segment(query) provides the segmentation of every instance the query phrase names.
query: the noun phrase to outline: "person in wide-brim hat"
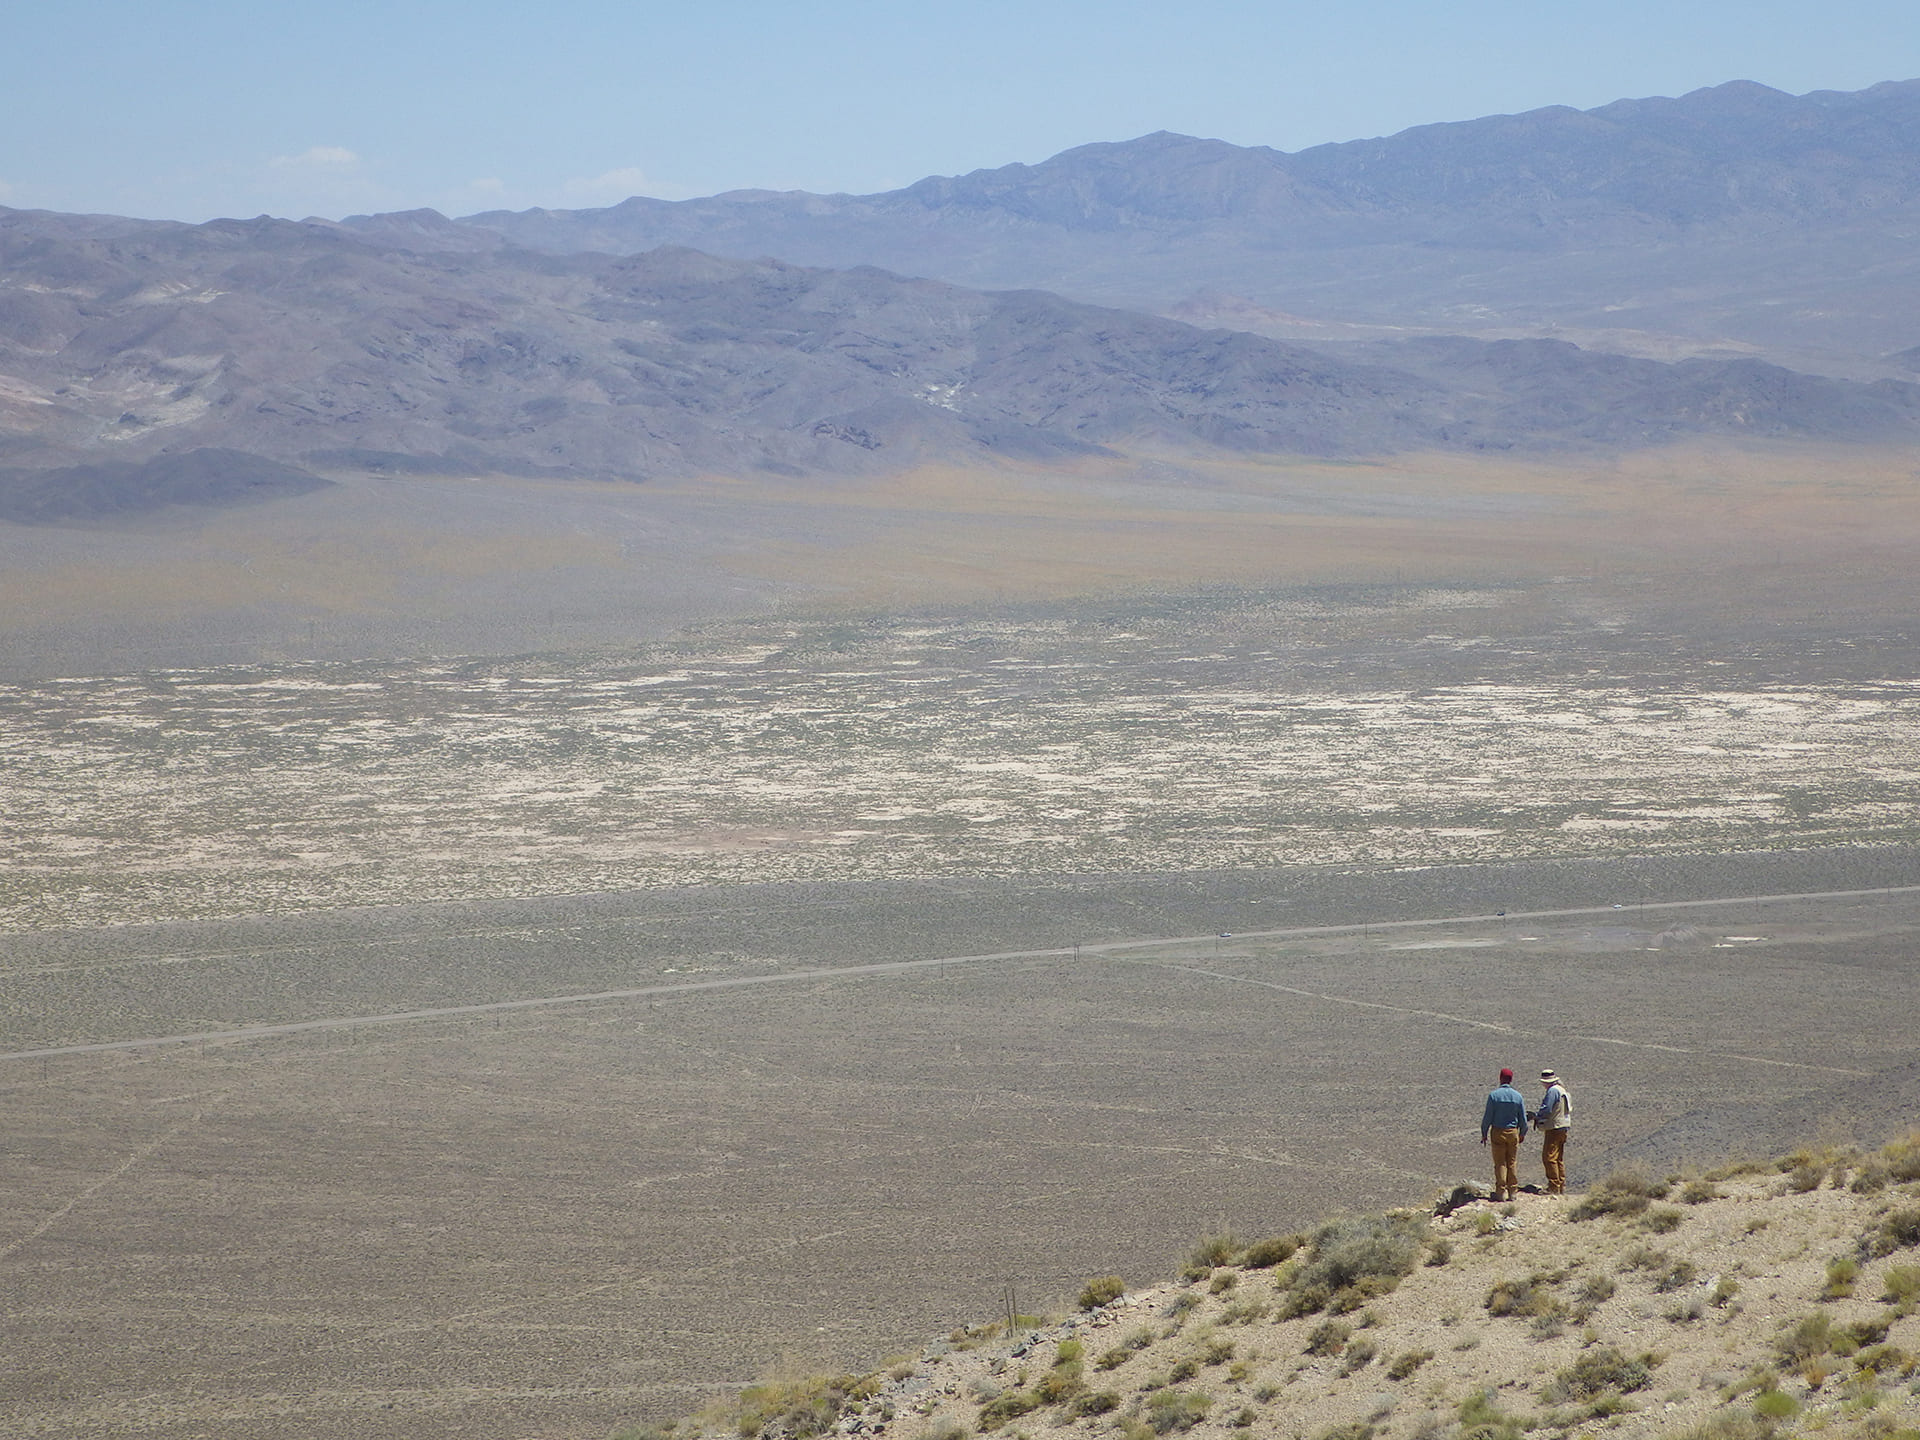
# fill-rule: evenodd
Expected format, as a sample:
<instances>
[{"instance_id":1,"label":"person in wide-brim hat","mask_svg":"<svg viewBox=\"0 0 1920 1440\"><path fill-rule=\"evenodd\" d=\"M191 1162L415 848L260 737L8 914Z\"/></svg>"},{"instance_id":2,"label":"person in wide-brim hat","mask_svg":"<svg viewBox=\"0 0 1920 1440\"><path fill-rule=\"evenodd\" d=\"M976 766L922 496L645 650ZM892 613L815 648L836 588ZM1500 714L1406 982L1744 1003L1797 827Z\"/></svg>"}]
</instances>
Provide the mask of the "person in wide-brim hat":
<instances>
[{"instance_id":1,"label":"person in wide-brim hat","mask_svg":"<svg viewBox=\"0 0 1920 1440\"><path fill-rule=\"evenodd\" d=\"M1546 1086L1546 1093L1532 1121L1542 1136L1542 1162L1549 1194L1565 1194L1566 1180L1564 1153L1571 1122L1571 1103L1569 1094L1554 1070L1548 1067L1540 1072L1541 1083Z\"/></svg>"}]
</instances>

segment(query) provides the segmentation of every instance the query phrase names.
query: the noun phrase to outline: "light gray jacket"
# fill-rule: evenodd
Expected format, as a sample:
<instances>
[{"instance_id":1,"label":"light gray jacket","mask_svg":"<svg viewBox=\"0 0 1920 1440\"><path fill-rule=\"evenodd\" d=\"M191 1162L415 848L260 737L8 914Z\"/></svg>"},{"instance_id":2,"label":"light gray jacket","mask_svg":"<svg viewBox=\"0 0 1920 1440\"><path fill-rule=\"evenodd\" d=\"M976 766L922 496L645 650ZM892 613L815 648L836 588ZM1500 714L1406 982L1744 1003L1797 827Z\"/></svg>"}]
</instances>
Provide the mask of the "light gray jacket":
<instances>
[{"instance_id":1,"label":"light gray jacket","mask_svg":"<svg viewBox=\"0 0 1920 1440\"><path fill-rule=\"evenodd\" d=\"M1571 1119L1571 1105L1570 1096L1563 1085L1557 1083L1550 1086L1533 1118L1533 1125L1539 1129L1570 1129Z\"/></svg>"}]
</instances>

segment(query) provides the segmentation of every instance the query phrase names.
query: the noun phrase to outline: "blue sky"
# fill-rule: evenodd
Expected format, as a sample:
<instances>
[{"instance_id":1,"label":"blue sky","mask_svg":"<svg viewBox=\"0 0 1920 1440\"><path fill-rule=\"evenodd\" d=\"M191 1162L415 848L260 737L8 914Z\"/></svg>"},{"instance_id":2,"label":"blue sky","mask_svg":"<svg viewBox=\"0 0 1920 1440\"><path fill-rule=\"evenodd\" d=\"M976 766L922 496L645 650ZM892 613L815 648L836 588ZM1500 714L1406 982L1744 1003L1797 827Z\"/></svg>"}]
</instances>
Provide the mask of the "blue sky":
<instances>
[{"instance_id":1,"label":"blue sky","mask_svg":"<svg viewBox=\"0 0 1920 1440\"><path fill-rule=\"evenodd\" d=\"M0 205L194 220L263 212L296 217L430 206L444 211L611 204L633 192L675 198L749 187L865 192L1165 129L1287 149L1557 103L1587 108L1624 96L1671 94L1741 77L1797 93L1920 77L1920 7L1911 0L1671 0L1291 3L971 0L934 6L921 0L684 0L678 5L557 0L539 6L479 0L347 0L291 5L269 0L15 0L0 35Z\"/></svg>"}]
</instances>

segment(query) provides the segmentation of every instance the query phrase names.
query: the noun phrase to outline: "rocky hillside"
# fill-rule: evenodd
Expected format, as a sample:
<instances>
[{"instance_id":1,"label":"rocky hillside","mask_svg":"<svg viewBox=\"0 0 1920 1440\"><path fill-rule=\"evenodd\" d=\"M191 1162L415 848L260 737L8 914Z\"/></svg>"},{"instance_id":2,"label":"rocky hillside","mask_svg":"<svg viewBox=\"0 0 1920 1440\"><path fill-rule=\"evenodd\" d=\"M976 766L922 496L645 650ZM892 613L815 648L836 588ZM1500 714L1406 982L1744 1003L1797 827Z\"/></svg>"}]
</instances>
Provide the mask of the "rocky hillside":
<instances>
[{"instance_id":1,"label":"rocky hillside","mask_svg":"<svg viewBox=\"0 0 1920 1440\"><path fill-rule=\"evenodd\" d=\"M750 191L670 203L638 196L608 209L480 213L453 225L434 215L363 216L350 224L415 245L472 248L509 241L555 252L634 252L665 244L833 267L868 264L975 286L1044 288L1103 303L1165 308L1203 292L1220 292L1302 316L1444 332L1594 335L1621 347L1727 347L1830 373L1906 373L1920 327L1911 234L1920 194L1920 80L1791 96L1748 81L1579 111L1563 106L1437 125L1291 153L1169 133L1075 148L1036 164L1011 164L865 196Z\"/></svg>"},{"instance_id":2,"label":"rocky hillside","mask_svg":"<svg viewBox=\"0 0 1920 1440\"><path fill-rule=\"evenodd\" d=\"M1499 1207L1459 1190L1435 1209L1330 1221L1314 1233L1243 1244L1225 1236L1201 1242L1181 1280L1127 1289L1118 1277L1090 1282L1073 1314L969 1326L870 1376L769 1382L692 1421L622 1431L625 1440L716 1440L727 1434L785 1440L823 1434L879 1440L957 1440L966 1435L1079 1436L1309 1437L1313 1440L1518 1440L1523 1434L1755 1440L1803 1433L1890 1440L1920 1435L1920 1135L1868 1155L1803 1151L1780 1162L1682 1179L1619 1173L1580 1196L1531 1195Z\"/></svg>"},{"instance_id":3,"label":"rocky hillside","mask_svg":"<svg viewBox=\"0 0 1920 1440\"><path fill-rule=\"evenodd\" d=\"M348 470L621 478L761 471L790 475L895 472L925 461L1027 460L1133 447L1317 455L1614 448L1706 435L1908 442L1920 435L1920 386L1887 381L1866 385L1803 375L1747 360L1660 364L1544 342L1427 341L1343 356L1249 334L1082 304L1039 292L982 292L870 270L822 270L666 248L635 256L422 252L322 225L267 221L143 225L0 213L0 517L63 521L169 503L231 503L295 493Z\"/></svg>"},{"instance_id":4,"label":"rocky hillside","mask_svg":"<svg viewBox=\"0 0 1920 1440\"><path fill-rule=\"evenodd\" d=\"M863 196L747 191L677 202L636 197L604 210L483 212L459 223L560 254L583 249L630 252L675 243L742 253L744 247L842 265L855 258L836 246L865 243L875 263L910 258L900 247L915 233L995 252L987 228L1169 236L1200 231L1290 250L1395 240L1507 245L1535 251L1616 239L1669 241L1708 230L1764 232L1920 204L1920 80L1849 93L1821 92L1795 97L1753 82L1734 82L1673 98L1625 99L1585 112L1562 106L1410 129L1392 136L1323 145L1295 153L1162 132L1125 142L1084 145L1043 161L925 179L898 191ZM353 223L373 230L406 217L358 217Z\"/></svg>"}]
</instances>

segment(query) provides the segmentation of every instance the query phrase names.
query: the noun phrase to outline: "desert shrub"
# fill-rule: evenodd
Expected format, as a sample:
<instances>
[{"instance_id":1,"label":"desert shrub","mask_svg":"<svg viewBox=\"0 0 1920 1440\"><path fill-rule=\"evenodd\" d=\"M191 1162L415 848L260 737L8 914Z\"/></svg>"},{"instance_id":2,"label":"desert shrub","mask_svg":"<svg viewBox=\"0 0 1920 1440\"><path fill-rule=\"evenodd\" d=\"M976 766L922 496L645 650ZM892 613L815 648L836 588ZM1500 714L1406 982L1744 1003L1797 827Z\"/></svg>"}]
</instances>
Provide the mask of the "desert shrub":
<instances>
[{"instance_id":1,"label":"desert shrub","mask_svg":"<svg viewBox=\"0 0 1920 1440\"><path fill-rule=\"evenodd\" d=\"M1810 1360L1830 1352L1833 1345L1833 1328L1829 1316L1824 1313L1817 1313L1803 1318L1775 1342L1775 1352L1782 1364L1791 1367L1801 1366Z\"/></svg>"},{"instance_id":2,"label":"desert shrub","mask_svg":"<svg viewBox=\"0 0 1920 1440\"><path fill-rule=\"evenodd\" d=\"M1241 1258L1241 1264L1248 1269L1269 1269L1290 1259L1301 1247L1305 1238L1296 1234L1266 1238L1248 1246Z\"/></svg>"},{"instance_id":3,"label":"desert shrub","mask_svg":"<svg viewBox=\"0 0 1920 1440\"><path fill-rule=\"evenodd\" d=\"M848 1406L864 1402L878 1390L878 1378L841 1374L755 1383L739 1392L734 1426L742 1437L752 1437L773 1429L795 1440L804 1440L829 1431Z\"/></svg>"},{"instance_id":4,"label":"desert shrub","mask_svg":"<svg viewBox=\"0 0 1920 1440\"><path fill-rule=\"evenodd\" d=\"M1293 1313L1311 1313L1342 1295L1345 1309L1357 1309L1369 1299L1389 1292L1418 1264L1427 1236L1424 1217L1372 1215L1332 1222L1321 1227L1313 1237L1307 1259L1294 1276L1292 1291L1296 1297L1323 1296L1319 1303Z\"/></svg>"},{"instance_id":5,"label":"desert shrub","mask_svg":"<svg viewBox=\"0 0 1920 1440\"><path fill-rule=\"evenodd\" d=\"M1231 1423L1234 1429L1247 1429L1252 1427L1258 1418L1257 1412L1250 1407L1243 1407L1234 1417Z\"/></svg>"},{"instance_id":6,"label":"desert shrub","mask_svg":"<svg viewBox=\"0 0 1920 1440\"><path fill-rule=\"evenodd\" d=\"M1196 1245L1189 1257L1188 1266L1189 1271L1209 1272L1216 1267L1232 1263L1241 1248L1236 1238L1229 1231L1202 1238Z\"/></svg>"},{"instance_id":7,"label":"desert shrub","mask_svg":"<svg viewBox=\"0 0 1920 1440\"><path fill-rule=\"evenodd\" d=\"M1739 1282L1729 1275L1722 1275L1717 1282L1711 1296L1711 1303L1718 1308L1724 1308L1739 1294Z\"/></svg>"},{"instance_id":8,"label":"desert shrub","mask_svg":"<svg viewBox=\"0 0 1920 1440\"><path fill-rule=\"evenodd\" d=\"M1856 1368L1882 1375L1903 1375L1914 1365L1914 1358L1899 1347L1891 1344L1879 1343L1863 1349L1852 1358Z\"/></svg>"},{"instance_id":9,"label":"desert shrub","mask_svg":"<svg viewBox=\"0 0 1920 1440\"><path fill-rule=\"evenodd\" d=\"M1831 1300L1846 1298L1853 1294L1858 1274L1858 1263L1850 1257L1839 1257L1829 1262L1826 1268L1826 1278L1822 1294L1824 1299Z\"/></svg>"},{"instance_id":10,"label":"desert shrub","mask_svg":"<svg viewBox=\"0 0 1920 1440\"><path fill-rule=\"evenodd\" d=\"M1870 1158L1860 1166L1849 1187L1855 1194L1875 1194L1887 1188L1890 1178L1887 1166L1877 1158Z\"/></svg>"},{"instance_id":11,"label":"desert shrub","mask_svg":"<svg viewBox=\"0 0 1920 1440\"><path fill-rule=\"evenodd\" d=\"M1274 1384L1265 1384L1255 1390L1255 1399L1263 1403L1269 1403L1278 1397L1281 1393L1281 1387Z\"/></svg>"},{"instance_id":12,"label":"desert shrub","mask_svg":"<svg viewBox=\"0 0 1920 1440\"><path fill-rule=\"evenodd\" d=\"M1306 1349L1307 1354L1329 1356L1338 1354L1346 1345L1352 1334L1351 1327L1344 1322L1329 1319L1316 1326L1309 1334Z\"/></svg>"},{"instance_id":13,"label":"desert shrub","mask_svg":"<svg viewBox=\"0 0 1920 1440\"><path fill-rule=\"evenodd\" d=\"M1681 1211L1671 1207L1657 1206L1649 1209L1643 1222L1650 1231L1661 1234L1670 1233L1680 1227L1684 1217Z\"/></svg>"},{"instance_id":14,"label":"desert shrub","mask_svg":"<svg viewBox=\"0 0 1920 1440\"><path fill-rule=\"evenodd\" d=\"M1577 1298L1587 1306L1596 1307L1610 1298L1616 1293L1616 1284L1609 1276L1595 1274L1585 1278L1576 1289Z\"/></svg>"},{"instance_id":15,"label":"desert shrub","mask_svg":"<svg viewBox=\"0 0 1920 1440\"><path fill-rule=\"evenodd\" d=\"M1239 1278L1238 1272L1230 1269L1224 1269L1215 1273L1209 1286L1210 1293L1217 1296L1223 1294L1234 1287L1237 1283Z\"/></svg>"},{"instance_id":16,"label":"desert shrub","mask_svg":"<svg viewBox=\"0 0 1920 1440\"><path fill-rule=\"evenodd\" d=\"M676 1422L669 1421L661 1423L641 1423L630 1426L624 1426L613 1433L609 1440L672 1440L676 1426Z\"/></svg>"},{"instance_id":17,"label":"desert shrub","mask_svg":"<svg viewBox=\"0 0 1920 1440\"><path fill-rule=\"evenodd\" d=\"M1197 1376L1201 1367L1199 1359L1190 1355L1176 1362L1169 1375L1169 1383L1174 1384L1182 1383Z\"/></svg>"},{"instance_id":18,"label":"desert shrub","mask_svg":"<svg viewBox=\"0 0 1920 1440\"><path fill-rule=\"evenodd\" d=\"M1587 1403L1580 1412L1585 1418L1596 1419L1605 1419L1624 1414L1634 1413L1636 1407L1613 1392L1606 1392Z\"/></svg>"},{"instance_id":19,"label":"desert shrub","mask_svg":"<svg viewBox=\"0 0 1920 1440\"><path fill-rule=\"evenodd\" d=\"M1153 1343L1154 1336L1150 1330L1142 1329L1134 1332L1119 1344L1104 1352L1096 1363L1096 1368L1105 1371L1117 1368L1128 1360L1133 1353L1146 1349Z\"/></svg>"},{"instance_id":20,"label":"desert shrub","mask_svg":"<svg viewBox=\"0 0 1920 1440\"><path fill-rule=\"evenodd\" d=\"M1489 1314L1497 1317L1514 1316L1527 1317L1548 1314L1560 1308L1562 1302L1553 1294L1547 1276L1537 1273L1523 1280L1501 1280L1492 1287L1483 1303Z\"/></svg>"},{"instance_id":21,"label":"desert shrub","mask_svg":"<svg viewBox=\"0 0 1920 1440\"><path fill-rule=\"evenodd\" d=\"M1652 1356L1628 1357L1613 1346L1590 1349L1580 1355L1570 1367L1559 1371L1544 1393L1549 1402L1560 1403L1570 1400L1587 1400L1607 1392L1626 1394L1642 1388L1650 1382L1654 1362Z\"/></svg>"},{"instance_id":22,"label":"desert shrub","mask_svg":"<svg viewBox=\"0 0 1920 1440\"><path fill-rule=\"evenodd\" d=\"M1118 1408L1120 1401L1119 1395L1112 1391L1087 1391L1075 1397L1068 1408L1068 1413L1077 1418L1085 1418L1108 1413Z\"/></svg>"},{"instance_id":23,"label":"desert shrub","mask_svg":"<svg viewBox=\"0 0 1920 1440\"><path fill-rule=\"evenodd\" d=\"M1039 1409L1045 1403L1039 1395L1032 1392L1015 1389L1006 1391L983 1406L979 1416L979 1427L982 1432L990 1432L1013 1420Z\"/></svg>"},{"instance_id":24,"label":"desert shrub","mask_svg":"<svg viewBox=\"0 0 1920 1440\"><path fill-rule=\"evenodd\" d=\"M1329 1289L1323 1284L1310 1284L1304 1285L1296 1283L1289 1290L1280 1305L1278 1313L1280 1319L1292 1319L1319 1312L1324 1309L1331 1296Z\"/></svg>"},{"instance_id":25,"label":"desert shrub","mask_svg":"<svg viewBox=\"0 0 1920 1440\"><path fill-rule=\"evenodd\" d=\"M1526 1429L1519 1420L1501 1411L1492 1390L1482 1390L1462 1401L1458 1411L1460 1440L1522 1440Z\"/></svg>"},{"instance_id":26,"label":"desert shrub","mask_svg":"<svg viewBox=\"0 0 1920 1440\"><path fill-rule=\"evenodd\" d=\"M1883 1219L1879 1228L1868 1240L1868 1250L1874 1256L1884 1256L1901 1249L1920 1245L1920 1206L1909 1206L1889 1212Z\"/></svg>"},{"instance_id":27,"label":"desert shrub","mask_svg":"<svg viewBox=\"0 0 1920 1440\"><path fill-rule=\"evenodd\" d=\"M1754 1399L1753 1406L1756 1415L1773 1420L1787 1420L1797 1415L1801 1408L1799 1402L1790 1395L1776 1388L1769 1388L1761 1391Z\"/></svg>"},{"instance_id":28,"label":"desert shrub","mask_svg":"<svg viewBox=\"0 0 1920 1440\"><path fill-rule=\"evenodd\" d=\"M1361 1340L1349 1344L1346 1349L1340 1373L1344 1375L1350 1375L1369 1364L1378 1354L1377 1348L1371 1341Z\"/></svg>"},{"instance_id":29,"label":"desert shrub","mask_svg":"<svg viewBox=\"0 0 1920 1440\"><path fill-rule=\"evenodd\" d=\"M1644 1269L1649 1275L1656 1293L1672 1293L1697 1279L1697 1269L1691 1262L1674 1256L1668 1252L1641 1245L1629 1250L1622 1259L1622 1269Z\"/></svg>"},{"instance_id":30,"label":"desert shrub","mask_svg":"<svg viewBox=\"0 0 1920 1440\"><path fill-rule=\"evenodd\" d=\"M1655 1182L1641 1170L1617 1172L1596 1184L1583 1199L1568 1212L1570 1221L1582 1221L1610 1215L1630 1216L1645 1213L1653 1199L1664 1198L1668 1188L1665 1184Z\"/></svg>"},{"instance_id":31,"label":"desert shrub","mask_svg":"<svg viewBox=\"0 0 1920 1440\"><path fill-rule=\"evenodd\" d=\"M1683 1324L1697 1321L1703 1317L1707 1306L1706 1296L1694 1295L1681 1300L1666 1312L1665 1318L1672 1323Z\"/></svg>"},{"instance_id":32,"label":"desert shrub","mask_svg":"<svg viewBox=\"0 0 1920 1440\"><path fill-rule=\"evenodd\" d=\"M1807 1193L1817 1189L1825 1177L1826 1171L1824 1166L1807 1163L1796 1166L1788 1173L1787 1188L1791 1193Z\"/></svg>"},{"instance_id":33,"label":"desert shrub","mask_svg":"<svg viewBox=\"0 0 1920 1440\"><path fill-rule=\"evenodd\" d=\"M1126 1289L1124 1280L1119 1275L1107 1275L1089 1280L1077 1299L1080 1310L1090 1311L1110 1303L1124 1295Z\"/></svg>"},{"instance_id":34,"label":"desert shrub","mask_svg":"<svg viewBox=\"0 0 1920 1440\"><path fill-rule=\"evenodd\" d=\"M1407 1379L1422 1365L1434 1357L1434 1352L1430 1350L1411 1350L1403 1353L1393 1359L1387 1367L1386 1373L1390 1379L1397 1381Z\"/></svg>"},{"instance_id":35,"label":"desert shrub","mask_svg":"<svg viewBox=\"0 0 1920 1440\"><path fill-rule=\"evenodd\" d=\"M1779 1379L1777 1371L1770 1365L1755 1366L1745 1377L1722 1387L1720 1397L1723 1403L1729 1403L1744 1394L1778 1388Z\"/></svg>"},{"instance_id":36,"label":"desert shrub","mask_svg":"<svg viewBox=\"0 0 1920 1440\"><path fill-rule=\"evenodd\" d=\"M1688 1181L1682 1188L1679 1198L1683 1204L1697 1205L1719 1198L1720 1191L1712 1180L1696 1178Z\"/></svg>"},{"instance_id":37,"label":"desert shrub","mask_svg":"<svg viewBox=\"0 0 1920 1440\"><path fill-rule=\"evenodd\" d=\"M1904 1183L1920 1179L1920 1131L1915 1131L1882 1147L1879 1157L1893 1181Z\"/></svg>"},{"instance_id":38,"label":"desert shrub","mask_svg":"<svg viewBox=\"0 0 1920 1440\"><path fill-rule=\"evenodd\" d=\"M1356 1420L1329 1428L1321 1432L1316 1440L1372 1440L1377 1433L1375 1425L1369 1421Z\"/></svg>"},{"instance_id":39,"label":"desert shrub","mask_svg":"<svg viewBox=\"0 0 1920 1440\"><path fill-rule=\"evenodd\" d=\"M1678 1434L1669 1436L1666 1440L1772 1440L1778 1432L1777 1422L1768 1418L1735 1412L1722 1412Z\"/></svg>"},{"instance_id":40,"label":"desert shrub","mask_svg":"<svg viewBox=\"0 0 1920 1440\"><path fill-rule=\"evenodd\" d=\"M1920 1266L1890 1266L1883 1276L1883 1300L1893 1305L1903 1314L1911 1311L1920 1301Z\"/></svg>"},{"instance_id":41,"label":"desert shrub","mask_svg":"<svg viewBox=\"0 0 1920 1440\"><path fill-rule=\"evenodd\" d=\"M1203 1420L1211 1407L1211 1398L1196 1392L1184 1392L1172 1389L1162 1389L1150 1396L1147 1403L1147 1421L1156 1435L1164 1435L1183 1432L1192 1428Z\"/></svg>"},{"instance_id":42,"label":"desert shrub","mask_svg":"<svg viewBox=\"0 0 1920 1440\"><path fill-rule=\"evenodd\" d=\"M1233 1358L1236 1347L1232 1341L1221 1338L1214 1338L1206 1343L1202 1353L1203 1365L1213 1366L1225 1363Z\"/></svg>"},{"instance_id":43,"label":"desert shrub","mask_svg":"<svg viewBox=\"0 0 1920 1440\"><path fill-rule=\"evenodd\" d=\"M1855 1347L1875 1345L1885 1339L1896 1316L1891 1311L1880 1316L1859 1319L1843 1327L1840 1333Z\"/></svg>"},{"instance_id":44,"label":"desert shrub","mask_svg":"<svg viewBox=\"0 0 1920 1440\"><path fill-rule=\"evenodd\" d=\"M1084 1390L1084 1345L1077 1339L1063 1339L1057 1346L1055 1361L1049 1372L1034 1386L1034 1392L1043 1403L1054 1404L1070 1398Z\"/></svg>"},{"instance_id":45,"label":"desert shrub","mask_svg":"<svg viewBox=\"0 0 1920 1440\"><path fill-rule=\"evenodd\" d=\"M1449 1263L1452 1257L1452 1247L1450 1242L1443 1238L1433 1238L1428 1244L1425 1265L1432 1267L1443 1267Z\"/></svg>"},{"instance_id":46,"label":"desert shrub","mask_svg":"<svg viewBox=\"0 0 1920 1440\"><path fill-rule=\"evenodd\" d=\"M1825 1146L1817 1149L1809 1146L1803 1146L1776 1158L1774 1168L1781 1173L1788 1174L1797 1170L1816 1170L1824 1174L1829 1165L1838 1157L1839 1153L1833 1146Z\"/></svg>"},{"instance_id":47,"label":"desert shrub","mask_svg":"<svg viewBox=\"0 0 1920 1440\"><path fill-rule=\"evenodd\" d=\"M1235 1325L1253 1323L1265 1318L1270 1307L1263 1301L1249 1299L1228 1306L1220 1313L1220 1324Z\"/></svg>"},{"instance_id":48,"label":"desert shrub","mask_svg":"<svg viewBox=\"0 0 1920 1440\"><path fill-rule=\"evenodd\" d=\"M1346 1314L1359 1309L1371 1300L1390 1293L1397 1287L1398 1281L1396 1277L1381 1275L1367 1275L1336 1291L1328 1299L1326 1307L1332 1314Z\"/></svg>"}]
</instances>

